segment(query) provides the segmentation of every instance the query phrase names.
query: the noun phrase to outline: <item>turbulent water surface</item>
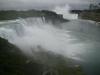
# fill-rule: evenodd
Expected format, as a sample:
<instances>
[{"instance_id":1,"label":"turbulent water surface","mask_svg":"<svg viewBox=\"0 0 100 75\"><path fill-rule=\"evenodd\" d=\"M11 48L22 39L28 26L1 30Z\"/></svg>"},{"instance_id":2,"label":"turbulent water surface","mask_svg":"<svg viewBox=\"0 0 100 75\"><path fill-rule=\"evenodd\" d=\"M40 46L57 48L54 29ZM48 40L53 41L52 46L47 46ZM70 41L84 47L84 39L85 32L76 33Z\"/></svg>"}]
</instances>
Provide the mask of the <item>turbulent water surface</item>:
<instances>
[{"instance_id":1,"label":"turbulent water surface","mask_svg":"<svg viewBox=\"0 0 100 75\"><path fill-rule=\"evenodd\" d=\"M75 20L65 23L57 25L53 25L52 23L47 23L41 19L39 18L29 18L27 19L22 19L6 21L0 22L0 37L2 37L6 39L8 39L9 42L16 45L17 46L24 52L28 55L32 55L32 53L33 47L37 52L37 47L39 46L43 47L46 51L51 51L58 54L61 54L72 59L74 59L80 62L81 63L84 69L87 74L88 75L100 75L100 71L99 73L100 67L100 61L99 57L100 53L100 27L95 24L96 23L92 21L82 20Z\"/></svg>"}]
</instances>

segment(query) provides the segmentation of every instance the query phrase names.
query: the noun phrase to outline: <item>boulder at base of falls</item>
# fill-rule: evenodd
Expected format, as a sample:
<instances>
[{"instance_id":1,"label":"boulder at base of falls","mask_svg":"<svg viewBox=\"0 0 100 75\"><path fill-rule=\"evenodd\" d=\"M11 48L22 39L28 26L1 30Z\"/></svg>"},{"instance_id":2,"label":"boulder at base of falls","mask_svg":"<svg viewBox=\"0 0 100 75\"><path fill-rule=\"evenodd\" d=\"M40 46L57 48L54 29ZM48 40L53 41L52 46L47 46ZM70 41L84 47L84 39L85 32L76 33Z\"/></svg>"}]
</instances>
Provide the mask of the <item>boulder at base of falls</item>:
<instances>
[{"instance_id":1,"label":"boulder at base of falls","mask_svg":"<svg viewBox=\"0 0 100 75\"><path fill-rule=\"evenodd\" d=\"M71 67L67 65L67 63L63 57L63 56L56 55L45 52L39 52L38 55L42 55L41 56L40 60L35 60L31 58L25 56L24 53L22 53L20 49L13 45L8 42L7 40L0 38L0 75L83 75L83 74L82 70L80 66L75 66ZM52 65L52 61L55 65L55 66L48 64L49 60L50 61ZM40 61L41 59L46 61L46 63L42 63L42 61ZM55 63L53 62L58 61ZM42 58L44 58L45 56L45 59ZM41 62L36 62L39 61ZM43 54L43 57L42 56Z\"/></svg>"}]
</instances>

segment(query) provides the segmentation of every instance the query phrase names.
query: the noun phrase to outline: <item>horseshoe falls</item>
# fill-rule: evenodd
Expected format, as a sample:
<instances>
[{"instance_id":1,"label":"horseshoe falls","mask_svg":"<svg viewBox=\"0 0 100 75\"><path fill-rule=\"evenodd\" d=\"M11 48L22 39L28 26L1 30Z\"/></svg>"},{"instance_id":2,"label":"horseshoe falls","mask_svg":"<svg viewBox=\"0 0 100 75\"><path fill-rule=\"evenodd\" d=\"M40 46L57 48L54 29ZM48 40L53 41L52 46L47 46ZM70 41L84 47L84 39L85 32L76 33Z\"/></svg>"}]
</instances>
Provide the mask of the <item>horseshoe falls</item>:
<instances>
[{"instance_id":1,"label":"horseshoe falls","mask_svg":"<svg viewBox=\"0 0 100 75\"><path fill-rule=\"evenodd\" d=\"M10 43L16 46L21 49L21 51L27 55L28 56L34 57L34 51L37 52L41 51L42 50L37 48L39 47L43 48L45 52L51 52L57 54L59 54L65 57L72 59L76 61L80 64L82 65L83 69L86 73L88 75L98 75L100 74L99 69L100 71L100 61L99 57L100 53L100 28L94 21L86 20L79 20L81 19L73 20L69 21L69 22L57 24L48 23L44 20L40 18L25 18L27 19L19 18L21 19L12 20L0 21L0 37L1 37L8 40Z\"/></svg>"}]
</instances>

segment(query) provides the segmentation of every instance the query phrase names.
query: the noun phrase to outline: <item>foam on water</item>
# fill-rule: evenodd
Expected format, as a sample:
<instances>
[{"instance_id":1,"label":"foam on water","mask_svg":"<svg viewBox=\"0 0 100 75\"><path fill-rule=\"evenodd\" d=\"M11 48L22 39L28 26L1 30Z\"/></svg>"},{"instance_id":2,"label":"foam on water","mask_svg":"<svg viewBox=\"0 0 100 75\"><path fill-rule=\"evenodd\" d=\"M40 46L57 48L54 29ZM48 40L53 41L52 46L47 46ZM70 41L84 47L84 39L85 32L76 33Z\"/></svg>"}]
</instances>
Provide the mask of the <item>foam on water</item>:
<instances>
[{"instance_id":1,"label":"foam on water","mask_svg":"<svg viewBox=\"0 0 100 75\"><path fill-rule=\"evenodd\" d=\"M26 19L21 19L13 21L9 21L2 24L0 21L0 36L6 39L8 39L8 41L14 44L20 48L21 48L22 51L30 55L32 55L32 50L38 46L44 47L43 48L47 51L51 51L55 53L64 55L65 56L73 58L74 56L74 59L76 55L79 54L83 53L84 49L83 51L85 44L83 43L73 43L78 40L74 37L70 35L70 31L58 28L50 24L46 23L40 18L30 18ZM36 48L35 50L37 50Z\"/></svg>"}]
</instances>

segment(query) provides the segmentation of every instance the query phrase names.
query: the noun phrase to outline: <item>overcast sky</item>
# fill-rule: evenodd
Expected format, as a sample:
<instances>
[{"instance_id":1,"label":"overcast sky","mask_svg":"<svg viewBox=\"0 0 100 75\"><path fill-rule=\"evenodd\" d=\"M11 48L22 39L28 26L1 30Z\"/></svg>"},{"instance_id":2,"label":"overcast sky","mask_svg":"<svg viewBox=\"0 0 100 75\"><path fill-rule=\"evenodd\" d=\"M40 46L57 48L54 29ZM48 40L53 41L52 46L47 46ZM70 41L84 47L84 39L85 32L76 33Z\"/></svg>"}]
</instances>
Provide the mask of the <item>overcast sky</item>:
<instances>
[{"instance_id":1,"label":"overcast sky","mask_svg":"<svg viewBox=\"0 0 100 75\"><path fill-rule=\"evenodd\" d=\"M95 2L93 3L97 2L96 3L100 2L100 0L0 0L0 10L5 9L3 10L8 9L8 10L11 9L51 9L55 7L56 6L62 6L68 4L73 8L86 8L90 2Z\"/></svg>"}]
</instances>

